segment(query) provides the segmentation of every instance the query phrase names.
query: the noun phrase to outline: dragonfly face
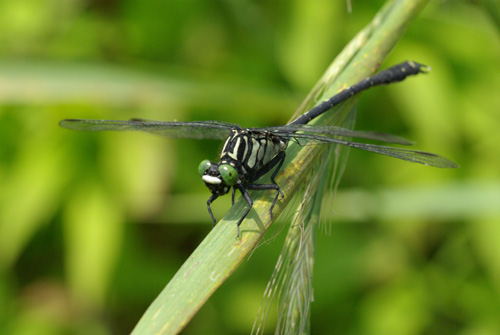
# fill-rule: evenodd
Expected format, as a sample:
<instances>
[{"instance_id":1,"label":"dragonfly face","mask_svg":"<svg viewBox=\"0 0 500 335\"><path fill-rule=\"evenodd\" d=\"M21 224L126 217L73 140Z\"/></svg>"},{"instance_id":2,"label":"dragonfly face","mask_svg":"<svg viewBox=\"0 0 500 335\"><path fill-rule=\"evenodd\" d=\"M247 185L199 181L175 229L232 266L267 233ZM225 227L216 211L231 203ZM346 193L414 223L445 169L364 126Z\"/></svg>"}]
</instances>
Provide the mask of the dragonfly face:
<instances>
[{"instance_id":1,"label":"dragonfly face","mask_svg":"<svg viewBox=\"0 0 500 335\"><path fill-rule=\"evenodd\" d=\"M205 160L200 163L198 170L199 173L206 185L213 194L219 196L228 193L231 188L232 187L239 182L239 176L237 170L229 164L216 164L208 160Z\"/></svg>"}]
</instances>

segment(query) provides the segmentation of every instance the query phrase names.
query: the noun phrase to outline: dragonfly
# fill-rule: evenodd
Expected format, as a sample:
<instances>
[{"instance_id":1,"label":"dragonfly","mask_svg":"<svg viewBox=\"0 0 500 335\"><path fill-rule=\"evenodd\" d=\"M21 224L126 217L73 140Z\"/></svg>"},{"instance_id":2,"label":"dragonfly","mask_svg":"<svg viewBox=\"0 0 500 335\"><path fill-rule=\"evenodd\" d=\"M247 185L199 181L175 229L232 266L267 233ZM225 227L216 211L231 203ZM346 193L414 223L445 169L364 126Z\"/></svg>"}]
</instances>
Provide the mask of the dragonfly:
<instances>
[{"instance_id":1,"label":"dragonfly","mask_svg":"<svg viewBox=\"0 0 500 335\"><path fill-rule=\"evenodd\" d=\"M203 159L198 168L199 175L212 194L207 201L208 211L215 227L217 222L211 210L211 205L216 199L232 190L232 204L234 205L235 193L237 189L248 204L247 208L237 223L237 237L240 236L240 225L252 208L254 202L247 190L269 190L277 192L269 210L272 220L273 210L280 196L285 197L275 179L285 161L287 145L292 141L303 145L307 143L318 144L337 144L380 154L411 162L442 168L454 168L458 167L455 163L441 156L428 152L404 149L388 146L350 141L352 137L396 144L411 145L412 143L397 136L380 132L360 131L334 126L321 126L308 124L313 120L349 98L373 86L385 85L401 81L409 76L425 73L428 68L424 65L413 61L407 61L384 70L345 89L301 115L291 122L283 126L252 128L243 128L236 124L217 121L171 122L136 119L126 120L106 120L66 119L59 122L60 126L69 129L81 131L142 131L172 138L207 139L225 140L218 163ZM257 183L258 179L271 172L269 184Z\"/></svg>"}]
</instances>

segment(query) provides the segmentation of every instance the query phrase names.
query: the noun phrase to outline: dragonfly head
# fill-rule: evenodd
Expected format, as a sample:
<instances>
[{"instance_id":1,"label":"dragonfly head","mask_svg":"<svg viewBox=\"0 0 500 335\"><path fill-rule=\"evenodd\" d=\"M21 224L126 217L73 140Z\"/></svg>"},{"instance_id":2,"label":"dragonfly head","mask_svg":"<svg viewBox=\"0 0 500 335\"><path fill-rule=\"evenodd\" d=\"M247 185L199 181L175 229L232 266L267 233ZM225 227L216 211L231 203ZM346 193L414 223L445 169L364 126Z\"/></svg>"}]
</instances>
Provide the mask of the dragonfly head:
<instances>
[{"instance_id":1,"label":"dragonfly head","mask_svg":"<svg viewBox=\"0 0 500 335\"><path fill-rule=\"evenodd\" d=\"M228 164L216 164L208 160L203 160L198 167L198 171L202 179L213 194L220 195L226 194L231 188L233 186L238 183L239 179L238 173L236 169L232 166Z\"/></svg>"}]
</instances>

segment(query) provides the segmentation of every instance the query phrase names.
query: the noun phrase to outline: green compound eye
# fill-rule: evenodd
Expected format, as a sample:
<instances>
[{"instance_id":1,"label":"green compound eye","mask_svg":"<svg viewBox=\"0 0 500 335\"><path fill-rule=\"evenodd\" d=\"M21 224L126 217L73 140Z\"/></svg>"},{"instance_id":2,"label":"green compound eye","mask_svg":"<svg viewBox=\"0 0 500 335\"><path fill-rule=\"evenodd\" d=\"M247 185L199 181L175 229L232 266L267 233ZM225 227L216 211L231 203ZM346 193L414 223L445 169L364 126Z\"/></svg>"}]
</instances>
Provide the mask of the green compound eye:
<instances>
[{"instance_id":1,"label":"green compound eye","mask_svg":"<svg viewBox=\"0 0 500 335\"><path fill-rule=\"evenodd\" d=\"M198 171L199 175L201 176L209 169L212 164L209 160L204 160L199 164Z\"/></svg>"},{"instance_id":2,"label":"green compound eye","mask_svg":"<svg viewBox=\"0 0 500 335\"><path fill-rule=\"evenodd\" d=\"M228 186L232 186L236 184L238 180L238 174L237 170L233 167L227 164L222 164L224 165L219 166L219 171L221 175L223 180Z\"/></svg>"}]
</instances>

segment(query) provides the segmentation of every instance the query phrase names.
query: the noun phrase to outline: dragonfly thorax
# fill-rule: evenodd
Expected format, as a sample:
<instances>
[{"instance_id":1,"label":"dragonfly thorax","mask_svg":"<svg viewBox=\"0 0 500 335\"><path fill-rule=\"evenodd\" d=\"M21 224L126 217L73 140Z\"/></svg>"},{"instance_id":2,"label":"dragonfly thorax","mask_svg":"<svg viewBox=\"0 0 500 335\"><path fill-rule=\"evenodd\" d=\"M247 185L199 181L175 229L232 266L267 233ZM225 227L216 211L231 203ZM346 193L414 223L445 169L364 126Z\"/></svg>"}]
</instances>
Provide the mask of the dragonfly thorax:
<instances>
[{"instance_id":1,"label":"dragonfly thorax","mask_svg":"<svg viewBox=\"0 0 500 335\"><path fill-rule=\"evenodd\" d=\"M232 131L230 136L227 139L220 154L221 164L229 164L237 169L242 183L249 182L253 182L255 174L263 167L269 163L275 156L286 149L287 141L280 137L276 136L269 132L257 132L245 129L238 129Z\"/></svg>"}]
</instances>

